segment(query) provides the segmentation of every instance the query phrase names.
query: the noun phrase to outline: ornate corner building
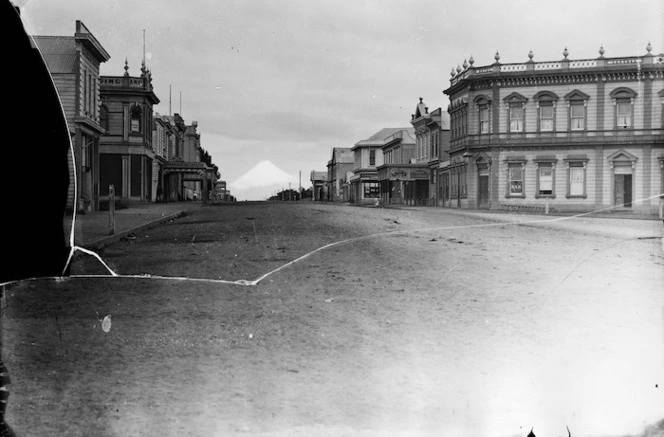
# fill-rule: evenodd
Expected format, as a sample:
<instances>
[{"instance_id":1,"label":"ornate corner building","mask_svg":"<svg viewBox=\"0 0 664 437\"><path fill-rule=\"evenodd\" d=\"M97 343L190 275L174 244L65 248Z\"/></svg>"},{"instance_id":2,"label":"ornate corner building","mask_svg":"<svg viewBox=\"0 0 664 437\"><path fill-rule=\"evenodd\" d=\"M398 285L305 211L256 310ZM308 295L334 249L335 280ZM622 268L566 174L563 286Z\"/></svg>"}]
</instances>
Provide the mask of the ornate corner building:
<instances>
[{"instance_id":1,"label":"ornate corner building","mask_svg":"<svg viewBox=\"0 0 664 437\"><path fill-rule=\"evenodd\" d=\"M154 151L152 147L153 115L152 107L160 102L153 90L151 74L143 63L140 77L129 76L127 61L125 61L125 72L123 76L104 76L100 77L101 87L101 123L106 132L101 139L99 149L100 171L100 196L103 201L108 200L109 188L113 184L115 195L120 199L137 202L152 200L153 171Z\"/></svg>"},{"instance_id":2,"label":"ornate corner building","mask_svg":"<svg viewBox=\"0 0 664 437\"><path fill-rule=\"evenodd\" d=\"M644 56L604 58L604 49L600 47L598 59L569 60L567 47L560 61L535 62L533 52L526 63L501 64L498 52L492 65L476 67L472 58L451 71L450 87L443 92L450 97L450 159L439 171L450 180L449 195L453 207L498 209L572 211L618 210L654 214L661 208L660 195L664 194L664 54L653 55L650 43Z\"/></svg>"}]
</instances>

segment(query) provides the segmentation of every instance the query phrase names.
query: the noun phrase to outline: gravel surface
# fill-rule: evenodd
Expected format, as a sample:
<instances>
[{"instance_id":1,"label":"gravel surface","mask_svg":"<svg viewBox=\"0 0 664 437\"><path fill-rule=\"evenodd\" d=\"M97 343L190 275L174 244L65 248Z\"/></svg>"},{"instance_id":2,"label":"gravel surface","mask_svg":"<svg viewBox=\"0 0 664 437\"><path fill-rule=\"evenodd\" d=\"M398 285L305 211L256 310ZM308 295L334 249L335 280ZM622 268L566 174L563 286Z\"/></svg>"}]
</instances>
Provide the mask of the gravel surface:
<instances>
[{"instance_id":1,"label":"gravel surface","mask_svg":"<svg viewBox=\"0 0 664 437\"><path fill-rule=\"evenodd\" d=\"M114 270L123 275L150 274L153 278L79 278L27 281L6 289L3 317L3 359L12 376L7 422L22 436L60 435L417 436L525 436L533 427L537 437L567 436L567 425L574 436L639 436L664 417L664 315L662 225L660 221L571 218L544 224L545 217L461 213L431 208L397 210L313 204L241 203L202 209L108 247L99 253ZM72 270L76 274L104 272L92 257L78 255ZM252 287L209 280L254 280L278 268ZM157 279L153 275L193 278L189 280Z\"/></svg>"}]
</instances>

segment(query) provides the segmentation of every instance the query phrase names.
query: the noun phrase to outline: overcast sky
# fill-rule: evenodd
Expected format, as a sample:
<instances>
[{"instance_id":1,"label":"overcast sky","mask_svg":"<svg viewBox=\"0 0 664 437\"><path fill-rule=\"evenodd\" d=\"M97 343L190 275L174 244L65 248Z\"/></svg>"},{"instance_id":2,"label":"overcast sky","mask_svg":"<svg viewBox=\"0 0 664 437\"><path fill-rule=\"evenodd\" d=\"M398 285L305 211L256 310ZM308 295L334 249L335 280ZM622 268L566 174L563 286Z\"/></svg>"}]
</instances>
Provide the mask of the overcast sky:
<instances>
[{"instance_id":1,"label":"overcast sky","mask_svg":"<svg viewBox=\"0 0 664 437\"><path fill-rule=\"evenodd\" d=\"M146 34L147 66L152 69L154 90L162 102L154 109L163 114L169 114L169 85L172 85L172 113L180 111L186 122L198 121L202 144L220 168L223 179L231 183L263 159L296 176L302 170L303 185L308 186L310 170L325 170L333 147L349 147L384 127L407 127L420 96L430 108L447 107L448 101L442 91L449 86L450 70L472 54L477 66L492 64L498 49L502 63L525 62L530 49L535 53L535 61L559 60L566 45L571 59L596 58L602 44L608 57L642 55L649 40L655 54L664 52L664 2L660 0L437 1L345 0L212 1L44 0L18 0L29 32L39 35L73 35L76 19L82 20L112 57L101 69L102 75L121 75L127 57L131 75L138 75L143 51L143 28Z\"/></svg>"}]
</instances>

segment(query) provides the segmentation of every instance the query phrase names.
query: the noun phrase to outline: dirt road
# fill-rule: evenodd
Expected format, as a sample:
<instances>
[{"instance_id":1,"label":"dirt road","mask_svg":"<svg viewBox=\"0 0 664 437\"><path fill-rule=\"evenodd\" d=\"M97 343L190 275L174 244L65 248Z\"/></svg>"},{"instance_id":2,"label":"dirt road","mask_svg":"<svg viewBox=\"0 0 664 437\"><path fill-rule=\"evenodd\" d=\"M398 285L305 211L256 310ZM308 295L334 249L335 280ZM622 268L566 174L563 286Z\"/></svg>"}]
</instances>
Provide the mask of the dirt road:
<instances>
[{"instance_id":1,"label":"dirt road","mask_svg":"<svg viewBox=\"0 0 664 437\"><path fill-rule=\"evenodd\" d=\"M46 280L26 282L7 290L3 318L3 358L13 378L7 421L22 435L144 435L341 436L428 435L525 436L533 426L538 437L567 435L565 425L577 436L642 434L646 426L662 419L664 368L664 263L661 222L578 218L542 224L542 217L471 215L431 208L397 210L310 204L242 204L207 208L105 249L101 255L117 273L251 281L323 246L330 245L266 277L254 287L205 281L135 278ZM93 259L79 257L72 273L104 272Z\"/></svg>"}]
</instances>

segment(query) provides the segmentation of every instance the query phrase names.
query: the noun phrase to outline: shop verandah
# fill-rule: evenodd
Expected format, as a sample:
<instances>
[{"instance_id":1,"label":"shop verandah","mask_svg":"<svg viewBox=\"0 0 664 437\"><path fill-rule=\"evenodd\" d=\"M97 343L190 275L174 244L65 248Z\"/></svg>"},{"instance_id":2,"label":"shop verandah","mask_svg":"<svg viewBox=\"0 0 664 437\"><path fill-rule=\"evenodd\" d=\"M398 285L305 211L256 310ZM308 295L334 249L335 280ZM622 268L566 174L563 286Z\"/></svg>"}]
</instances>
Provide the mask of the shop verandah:
<instances>
[{"instance_id":1,"label":"shop verandah","mask_svg":"<svg viewBox=\"0 0 664 437\"><path fill-rule=\"evenodd\" d=\"M382 205L397 205L426 206L430 204L429 194L429 177L430 173L429 169L426 165L398 166L388 164L378 168L378 174L380 197Z\"/></svg>"},{"instance_id":2,"label":"shop verandah","mask_svg":"<svg viewBox=\"0 0 664 437\"><path fill-rule=\"evenodd\" d=\"M163 196L161 200L166 202L188 200L200 200L207 201L211 199L216 179L215 169L201 162L176 162L167 162L162 171L160 183L163 190L159 190L160 194L163 191Z\"/></svg>"}]
</instances>

